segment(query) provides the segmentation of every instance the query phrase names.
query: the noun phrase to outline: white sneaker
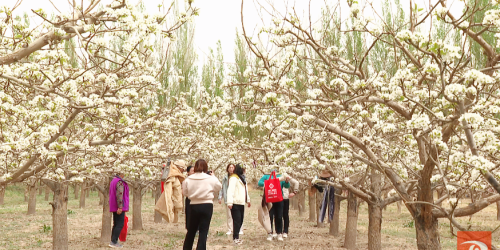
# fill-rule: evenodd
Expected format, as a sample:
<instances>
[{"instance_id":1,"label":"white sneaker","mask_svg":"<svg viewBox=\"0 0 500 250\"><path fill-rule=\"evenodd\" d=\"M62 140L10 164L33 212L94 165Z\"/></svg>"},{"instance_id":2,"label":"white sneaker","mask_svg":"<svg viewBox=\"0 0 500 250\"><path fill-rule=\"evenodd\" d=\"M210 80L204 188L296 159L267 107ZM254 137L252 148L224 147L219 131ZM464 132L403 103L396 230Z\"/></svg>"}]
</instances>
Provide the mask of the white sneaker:
<instances>
[{"instance_id":1,"label":"white sneaker","mask_svg":"<svg viewBox=\"0 0 500 250\"><path fill-rule=\"evenodd\" d=\"M239 234L242 235L245 233L242 231L240 231Z\"/></svg>"},{"instance_id":2,"label":"white sneaker","mask_svg":"<svg viewBox=\"0 0 500 250\"><path fill-rule=\"evenodd\" d=\"M242 243L242 241L238 239L234 239L233 241L235 245L241 245Z\"/></svg>"},{"instance_id":3,"label":"white sneaker","mask_svg":"<svg viewBox=\"0 0 500 250\"><path fill-rule=\"evenodd\" d=\"M232 231L229 231L225 234L230 235L232 234Z\"/></svg>"},{"instance_id":4,"label":"white sneaker","mask_svg":"<svg viewBox=\"0 0 500 250\"><path fill-rule=\"evenodd\" d=\"M272 237L275 238L278 236L275 232L273 235L272 233Z\"/></svg>"},{"instance_id":5,"label":"white sneaker","mask_svg":"<svg viewBox=\"0 0 500 250\"><path fill-rule=\"evenodd\" d=\"M277 241L283 241L283 237L282 234L279 234L277 239L279 240Z\"/></svg>"},{"instance_id":6,"label":"white sneaker","mask_svg":"<svg viewBox=\"0 0 500 250\"><path fill-rule=\"evenodd\" d=\"M268 234L267 239L268 241L272 241L273 239L273 235L272 234Z\"/></svg>"},{"instance_id":7,"label":"white sneaker","mask_svg":"<svg viewBox=\"0 0 500 250\"><path fill-rule=\"evenodd\" d=\"M287 233L283 233L283 238L287 238Z\"/></svg>"}]
</instances>

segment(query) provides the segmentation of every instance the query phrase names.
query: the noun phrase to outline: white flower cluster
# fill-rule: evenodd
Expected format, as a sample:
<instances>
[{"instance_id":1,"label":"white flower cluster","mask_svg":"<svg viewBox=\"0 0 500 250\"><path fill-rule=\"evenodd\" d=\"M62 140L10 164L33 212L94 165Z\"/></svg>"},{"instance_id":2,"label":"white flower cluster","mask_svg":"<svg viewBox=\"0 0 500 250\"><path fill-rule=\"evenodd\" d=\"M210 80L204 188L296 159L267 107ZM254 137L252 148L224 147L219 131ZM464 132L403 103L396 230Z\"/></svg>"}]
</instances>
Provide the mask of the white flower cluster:
<instances>
[{"instance_id":1,"label":"white flower cluster","mask_svg":"<svg viewBox=\"0 0 500 250\"><path fill-rule=\"evenodd\" d=\"M430 122L429 118L427 114L421 113L423 114L415 114L413 115L411 120L407 121L406 126L407 124L408 129L415 129L424 130L430 127Z\"/></svg>"},{"instance_id":2,"label":"white flower cluster","mask_svg":"<svg viewBox=\"0 0 500 250\"><path fill-rule=\"evenodd\" d=\"M493 10L488 10L485 14L483 21L483 24L486 25L493 25L497 27L500 27L500 10L496 9L491 9Z\"/></svg>"},{"instance_id":3,"label":"white flower cluster","mask_svg":"<svg viewBox=\"0 0 500 250\"><path fill-rule=\"evenodd\" d=\"M481 156L472 156L467 159L467 163L473 166L477 169L480 170L484 170L488 171L494 168L496 166L493 163Z\"/></svg>"},{"instance_id":4,"label":"white flower cluster","mask_svg":"<svg viewBox=\"0 0 500 250\"><path fill-rule=\"evenodd\" d=\"M476 87L481 88L485 85L492 84L496 82L494 78L479 71L474 69L472 69L468 71L464 74L465 81L466 80L468 83L474 81Z\"/></svg>"},{"instance_id":5,"label":"white flower cluster","mask_svg":"<svg viewBox=\"0 0 500 250\"><path fill-rule=\"evenodd\" d=\"M434 9L434 14L439 17L442 18L444 18L448 11L447 7L439 6Z\"/></svg>"},{"instance_id":6,"label":"white flower cluster","mask_svg":"<svg viewBox=\"0 0 500 250\"><path fill-rule=\"evenodd\" d=\"M484 123L484 119L481 115L474 113L465 113L458 119L461 121L465 120L473 129L477 129Z\"/></svg>"}]
</instances>

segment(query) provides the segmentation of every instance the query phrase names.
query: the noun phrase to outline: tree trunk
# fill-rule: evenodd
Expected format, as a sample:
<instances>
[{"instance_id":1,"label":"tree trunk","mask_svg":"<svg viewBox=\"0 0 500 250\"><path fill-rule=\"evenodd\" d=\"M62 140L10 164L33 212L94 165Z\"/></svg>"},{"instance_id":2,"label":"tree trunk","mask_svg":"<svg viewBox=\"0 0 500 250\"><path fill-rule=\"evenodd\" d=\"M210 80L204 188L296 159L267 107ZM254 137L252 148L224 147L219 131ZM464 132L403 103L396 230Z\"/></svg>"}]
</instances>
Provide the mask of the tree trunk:
<instances>
[{"instance_id":1,"label":"tree trunk","mask_svg":"<svg viewBox=\"0 0 500 250\"><path fill-rule=\"evenodd\" d=\"M497 220L500 221L500 201L498 201L496 202L497 208ZM2 204L0 199L0 205ZM2 195L0 192L0 196ZM1 200L1 196L0 198Z\"/></svg>"},{"instance_id":2,"label":"tree trunk","mask_svg":"<svg viewBox=\"0 0 500 250\"><path fill-rule=\"evenodd\" d=\"M50 186L54 193L53 198L53 202L50 203L53 209L52 215L53 229L53 239L52 250L68 250L68 237L67 214L68 190L68 185L63 182L55 182L48 180L45 184Z\"/></svg>"},{"instance_id":3,"label":"tree trunk","mask_svg":"<svg viewBox=\"0 0 500 250\"><path fill-rule=\"evenodd\" d=\"M103 205L104 197L102 193L100 192L98 192L99 198L99 206Z\"/></svg>"},{"instance_id":4,"label":"tree trunk","mask_svg":"<svg viewBox=\"0 0 500 250\"><path fill-rule=\"evenodd\" d=\"M112 177L110 178L106 178L102 183L102 184L103 189L99 191L103 198L102 200L103 202L102 204L103 208L102 219L101 232L101 236L100 241L103 243L109 243L111 239L111 228L112 214L109 209L109 188Z\"/></svg>"},{"instance_id":5,"label":"tree trunk","mask_svg":"<svg viewBox=\"0 0 500 250\"><path fill-rule=\"evenodd\" d=\"M4 205L5 189L6 189L5 186L0 186L0 206Z\"/></svg>"},{"instance_id":6,"label":"tree trunk","mask_svg":"<svg viewBox=\"0 0 500 250\"><path fill-rule=\"evenodd\" d=\"M36 206L37 186L36 181L34 184L28 187L29 191L29 195L28 208L27 215L35 214L36 212Z\"/></svg>"},{"instance_id":7,"label":"tree trunk","mask_svg":"<svg viewBox=\"0 0 500 250\"><path fill-rule=\"evenodd\" d=\"M133 224L132 230L143 230L142 217L141 208L142 210L142 188L139 184L135 184L133 190L133 216L132 214L133 219L132 226Z\"/></svg>"},{"instance_id":8,"label":"tree trunk","mask_svg":"<svg viewBox=\"0 0 500 250\"><path fill-rule=\"evenodd\" d=\"M80 191L81 189L79 204L79 208L85 208L85 204L86 194L85 196L86 190L85 183L82 183L81 186Z\"/></svg>"},{"instance_id":9,"label":"tree trunk","mask_svg":"<svg viewBox=\"0 0 500 250\"><path fill-rule=\"evenodd\" d=\"M319 222L320 212L319 213L321 205L324 193L325 191L326 193L326 189L325 188L324 192L316 192L316 202L317 208L316 206L317 216L316 220L317 222L317 226L318 228L322 228L325 227L325 223L321 223Z\"/></svg>"},{"instance_id":10,"label":"tree trunk","mask_svg":"<svg viewBox=\"0 0 500 250\"><path fill-rule=\"evenodd\" d=\"M369 224L368 231L368 250L377 250L382 249L381 238L382 209L381 204L379 200L372 203L368 203ZM381 195L381 189L382 185L381 180L381 175L372 168L370 176L371 183L370 187L371 191L378 197L382 196Z\"/></svg>"},{"instance_id":11,"label":"tree trunk","mask_svg":"<svg viewBox=\"0 0 500 250\"><path fill-rule=\"evenodd\" d=\"M161 180L158 180L156 184L156 188L154 194L155 192L155 204L157 203L160 197L161 193ZM162 215L158 212L155 210L154 218L154 222L157 223L161 223L162 221Z\"/></svg>"},{"instance_id":12,"label":"tree trunk","mask_svg":"<svg viewBox=\"0 0 500 250\"><path fill-rule=\"evenodd\" d=\"M38 191L39 191L38 195L42 195L43 189L41 188L42 186L41 180L38 185Z\"/></svg>"},{"instance_id":13,"label":"tree trunk","mask_svg":"<svg viewBox=\"0 0 500 250\"><path fill-rule=\"evenodd\" d=\"M397 207L397 213L398 215L401 214L402 201L398 201L397 203L396 201Z\"/></svg>"},{"instance_id":14,"label":"tree trunk","mask_svg":"<svg viewBox=\"0 0 500 250\"><path fill-rule=\"evenodd\" d=\"M334 204L334 214L333 219L330 223L329 234L335 237L339 236L340 216L340 211L341 199L340 195L342 194L342 190L337 188L335 190L336 197L335 195Z\"/></svg>"},{"instance_id":15,"label":"tree trunk","mask_svg":"<svg viewBox=\"0 0 500 250\"><path fill-rule=\"evenodd\" d=\"M29 186L26 186L26 188L24 192L24 202L28 202L29 194Z\"/></svg>"},{"instance_id":16,"label":"tree trunk","mask_svg":"<svg viewBox=\"0 0 500 250\"><path fill-rule=\"evenodd\" d=\"M314 222L315 222L316 218L316 192L317 192L316 188L312 187L308 190L309 204L309 221Z\"/></svg>"},{"instance_id":17,"label":"tree trunk","mask_svg":"<svg viewBox=\"0 0 500 250\"><path fill-rule=\"evenodd\" d=\"M418 203L411 207L412 209L417 239L417 246L419 250L440 250L441 247L438 229L438 219L434 217L432 212L433 206L426 204ZM433 203L433 196L430 179L435 165L429 160L427 160L422 171L420 170L421 176L418 182L419 188L417 194L417 200L424 202ZM433 157L437 158L434 148L429 149Z\"/></svg>"},{"instance_id":18,"label":"tree trunk","mask_svg":"<svg viewBox=\"0 0 500 250\"><path fill-rule=\"evenodd\" d=\"M45 188L45 198L44 196L45 199L43 200L48 201L49 199L50 193L50 189L47 185Z\"/></svg>"},{"instance_id":19,"label":"tree trunk","mask_svg":"<svg viewBox=\"0 0 500 250\"><path fill-rule=\"evenodd\" d=\"M303 216L305 212L305 199L306 193L305 195L305 190L303 190L298 193L299 205L299 216Z\"/></svg>"},{"instance_id":20,"label":"tree trunk","mask_svg":"<svg viewBox=\"0 0 500 250\"><path fill-rule=\"evenodd\" d=\"M75 199L79 199L79 186L80 185L76 184L74 186L74 195Z\"/></svg>"},{"instance_id":21,"label":"tree trunk","mask_svg":"<svg viewBox=\"0 0 500 250\"><path fill-rule=\"evenodd\" d=\"M349 192L347 202L348 202L347 211L347 216L345 236L344 247L348 249L356 249L357 228L358 212L358 204L356 196L351 192Z\"/></svg>"}]
</instances>

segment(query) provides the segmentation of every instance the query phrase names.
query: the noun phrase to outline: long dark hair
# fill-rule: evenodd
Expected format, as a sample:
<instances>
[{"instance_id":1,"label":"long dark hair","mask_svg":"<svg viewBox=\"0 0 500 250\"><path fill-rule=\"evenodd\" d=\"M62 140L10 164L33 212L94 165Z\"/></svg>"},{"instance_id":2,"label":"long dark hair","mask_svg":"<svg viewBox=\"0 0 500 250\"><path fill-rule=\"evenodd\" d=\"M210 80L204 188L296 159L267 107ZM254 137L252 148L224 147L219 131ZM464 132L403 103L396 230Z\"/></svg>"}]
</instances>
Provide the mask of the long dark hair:
<instances>
[{"instance_id":1,"label":"long dark hair","mask_svg":"<svg viewBox=\"0 0 500 250\"><path fill-rule=\"evenodd\" d=\"M226 168L226 170L228 177L230 177L229 168L231 166L236 166L234 164L230 163L229 163ZM233 172L234 174L234 169Z\"/></svg>"},{"instance_id":2,"label":"long dark hair","mask_svg":"<svg viewBox=\"0 0 500 250\"><path fill-rule=\"evenodd\" d=\"M246 181L244 177L243 176L243 169L241 165L242 164L237 164L235 167L234 172L242 181L246 186Z\"/></svg>"}]
</instances>

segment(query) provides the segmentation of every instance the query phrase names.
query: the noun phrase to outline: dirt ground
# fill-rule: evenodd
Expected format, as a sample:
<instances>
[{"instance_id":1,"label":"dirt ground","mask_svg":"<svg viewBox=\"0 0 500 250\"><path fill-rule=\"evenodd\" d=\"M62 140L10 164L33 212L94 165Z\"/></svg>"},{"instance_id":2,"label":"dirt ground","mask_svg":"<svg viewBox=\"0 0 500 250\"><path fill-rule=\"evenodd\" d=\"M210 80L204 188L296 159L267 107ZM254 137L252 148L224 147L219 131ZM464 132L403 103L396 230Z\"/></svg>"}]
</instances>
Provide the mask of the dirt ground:
<instances>
[{"instance_id":1,"label":"dirt ground","mask_svg":"<svg viewBox=\"0 0 500 250\"><path fill-rule=\"evenodd\" d=\"M340 213L341 223L341 235L337 237L330 236L328 226L318 228L315 222L308 222L308 210L302 217L298 216L298 210L290 210L291 218L289 236L284 242L272 241L267 241L265 232L258 222L256 205L260 199L260 192L256 190L251 192L253 206L245 210L244 233L240 238L244 241L242 245L237 247L233 246L231 236L227 236L225 213L222 205L215 204L209 235L208 244L208 249L338 249L342 249L346 216L346 205L343 201ZM37 215L26 216L27 207L21 186L8 187L5 199L5 205L0 207L0 249L52 249L51 209L43 195L37 197ZM142 217L144 230L138 231L130 231L123 249L182 249L183 240L186 232L184 228L184 217L182 213L178 223L154 223L154 200L148 192L143 199ZM86 249L108 249L107 245L99 242L101 225L102 207L98 205L99 198L95 192L86 200L86 209L80 209L71 189L68 207L69 249L81 250ZM384 218L382 226L382 241L383 249L396 250L403 249L407 250L416 249L415 231L409 214L403 206L401 214L397 214L396 204L392 204L384 213ZM473 216L469 223L469 217L458 219L464 225L471 225L471 230L482 231L492 231L499 226L500 222L496 220L496 206L490 206L480 213ZM367 241L368 217L366 204L362 204L359 209L358 232L357 245L359 249L367 249ZM449 223L445 220L439 220L443 249L456 249L456 238L450 234ZM493 245L499 245L500 232L493 232ZM132 212L127 214L131 222Z\"/></svg>"}]
</instances>

